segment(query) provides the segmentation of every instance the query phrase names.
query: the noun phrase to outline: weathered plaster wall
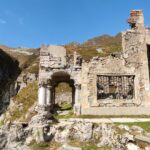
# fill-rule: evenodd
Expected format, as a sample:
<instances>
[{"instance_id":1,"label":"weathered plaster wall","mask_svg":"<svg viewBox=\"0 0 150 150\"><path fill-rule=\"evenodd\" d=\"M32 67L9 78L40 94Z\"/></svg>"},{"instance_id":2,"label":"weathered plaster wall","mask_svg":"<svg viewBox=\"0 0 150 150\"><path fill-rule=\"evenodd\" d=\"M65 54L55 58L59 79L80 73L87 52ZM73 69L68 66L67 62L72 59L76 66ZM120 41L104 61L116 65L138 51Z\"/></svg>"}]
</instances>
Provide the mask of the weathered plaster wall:
<instances>
[{"instance_id":1,"label":"weathered plaster wall","mask_svg":"<svg viewBox=\"0 0 150 150\"><path fill-rule=\"evenodd\" d=\"M150 28L146 28L146 43L149 44L150 44Z\"/></svg>"}]
</instances>

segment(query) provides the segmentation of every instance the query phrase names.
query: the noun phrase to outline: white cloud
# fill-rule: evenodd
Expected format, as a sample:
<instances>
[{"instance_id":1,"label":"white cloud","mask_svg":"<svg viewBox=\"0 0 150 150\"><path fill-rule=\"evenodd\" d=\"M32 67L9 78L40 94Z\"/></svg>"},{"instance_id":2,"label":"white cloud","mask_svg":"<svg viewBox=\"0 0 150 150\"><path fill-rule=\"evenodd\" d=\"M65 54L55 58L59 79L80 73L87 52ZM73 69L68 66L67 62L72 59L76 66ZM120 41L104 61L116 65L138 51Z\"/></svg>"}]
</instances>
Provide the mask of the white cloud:
<instances>
[{"instance_id":1,"label":"white cloud","mask_svg":"<svg viewBox=\"0 0 150 150\"><path fill-rule=\"evenodd\" d=\"M0 24L6 24L7 23L6 20L0 18Z\"/></svg>"}]
</instances>

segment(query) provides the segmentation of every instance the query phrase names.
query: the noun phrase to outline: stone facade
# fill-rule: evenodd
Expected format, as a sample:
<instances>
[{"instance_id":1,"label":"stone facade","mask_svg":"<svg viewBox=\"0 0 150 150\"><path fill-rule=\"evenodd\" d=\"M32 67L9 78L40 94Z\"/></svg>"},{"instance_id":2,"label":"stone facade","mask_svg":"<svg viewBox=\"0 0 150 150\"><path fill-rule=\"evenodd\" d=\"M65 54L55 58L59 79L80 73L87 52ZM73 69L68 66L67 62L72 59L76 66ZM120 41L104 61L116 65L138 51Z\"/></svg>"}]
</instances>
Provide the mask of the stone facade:
<instances>
[{"instance_id":1,"label":"stone facade","mask_svg":"<svg viewBox=\"0 0 150 150\"><path fill-rule=\"evenodd\" d=\"M80 56L79 56L76 54L74 54L74 61L71 61L70 57L66 55L66 50L64 47L60 46L42 46L40 53L40 61L39 80L39 97L38 101L39 105L50 106L50 107L54 105L55 103L55 87L61 82L67 82L72 88L72 101L74 109L76 113L80 114L80 102L81 82L81 69Z\"/></svg>"},{"instance_id":2,"label":"stone facade","mask_svg":"<svg viewBox=\"0 0 150 150\"><path fill-rule=\"evenodd\" d=\"M149 80L150 72L149 74L150 64L150 29L144 27L144 21L143 12L140 10L132 10L129 17L128 22L132 28L126 32L122 32L122 52L117 54L113 54L107 57L103 58L96 57L92 59L88 62L82 61L81 57L76 52L75 51L72 62L70 57L66 55L66 49L61 46L41 46L40 57L39 84L39 97L38 101L39 105L46 106L53 106L55 103L55 87L61 82L65 82L69 83L72 88L72 102L75 114L105 115L150 115L150 90L149 86L150 84Z\"/></svg>"}]
</instances>

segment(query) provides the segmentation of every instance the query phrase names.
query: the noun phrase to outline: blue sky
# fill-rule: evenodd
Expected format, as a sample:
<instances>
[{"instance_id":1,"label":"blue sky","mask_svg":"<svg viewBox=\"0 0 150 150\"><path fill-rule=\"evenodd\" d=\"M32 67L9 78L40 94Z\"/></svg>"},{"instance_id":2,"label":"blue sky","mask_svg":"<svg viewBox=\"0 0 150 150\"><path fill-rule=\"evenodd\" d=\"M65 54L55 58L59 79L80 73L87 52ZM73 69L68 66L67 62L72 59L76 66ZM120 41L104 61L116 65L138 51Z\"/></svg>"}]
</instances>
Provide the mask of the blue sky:
<instances>
[{"instance_id":1,"label":"blue sky","mask_svg":"<svg viewBox=\"0 0 150 150\"><path fill-rule=\"evenodd\" d=\"M0 44L4 44L13 47L39 47L43 44L65 44L74 41L79 42L83 42L93 37L98 36L103 34L107 34L114 35L121 31L127 30L128 26L126 22L131 9L141 9L144 11L145 19L145 25L150 27L150 0L0 0Z\"/></svg>"}]
</instances>

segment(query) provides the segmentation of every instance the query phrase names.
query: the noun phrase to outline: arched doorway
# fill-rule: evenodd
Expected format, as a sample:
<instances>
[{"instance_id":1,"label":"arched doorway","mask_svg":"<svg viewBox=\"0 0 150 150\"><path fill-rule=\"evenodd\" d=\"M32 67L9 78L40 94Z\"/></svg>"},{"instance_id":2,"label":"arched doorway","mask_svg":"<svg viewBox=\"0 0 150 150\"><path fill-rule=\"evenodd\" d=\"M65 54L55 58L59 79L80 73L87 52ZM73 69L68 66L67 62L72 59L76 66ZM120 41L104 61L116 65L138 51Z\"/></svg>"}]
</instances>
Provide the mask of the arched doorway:
<instances>
[{"instance_id":1,"label":"arched doorway","mask_svg":"<svg viewBox=\"0 0 150 150\"><path fill-rule=\"evenodd\" d=\"M42 46L40 51L40 55L39 74L39 85L38 98L38 102L39 110L42 109L48 108L52 109L55 104L55 93L56 95L55 89L61 82L65 82L65 83L69 84L72 89L72 103L73 109L75 114L80 114L81 110L81 67L82 61L81 57L74 53L73 59L69 59L71 57L66 54L66 50L64 47L60 46L55 46L49 45L51 46Z\"/></svg>"},{"instance_id":2,"label":"arched doorway","mask_svg":"<svg viewBox=\"0 0 150 150\"><path fill-rule=\"evenodd\" d=\"M73 108L75 101L75 95L74 80L69 77L71 76L67 73L62 71L60 71L55 73L51 76L52 86L52 95L51 102L53 106L60 105L58 106L63 106L60 104L67 103L69 104L70 102L70 106ZM68 94L71 94L71 99L69 101L64 99L63 100L63 96L65 97L65 94L64 96L63 93L64 91L64 95L66 91L71 92ZM58 94L61 94L61 97L58 96ZM58 93L59 92L61 93Z\"/></svg>"},{"instance_id":3,"label":"arched doorway","mask_svg":"<svg viewBox=\"0 0 150 150\"><path fill-rule=\"evenodd\" d=\"M52 74L49 79L47 79L39 84L38 99L38 105L43 107L47 107L51 110L53 110L53 108L55 105L55 96L56 92L55 90L59 83L60 84L62 82L68 83L69 85L72 89L72 106L74 113L79 115L81 112L80 97L81 89L81 85L78 83L77 82L75 83L74 79L71 79L70 74L64 71L57 71Z\"/></svg>"}]
</instances>

